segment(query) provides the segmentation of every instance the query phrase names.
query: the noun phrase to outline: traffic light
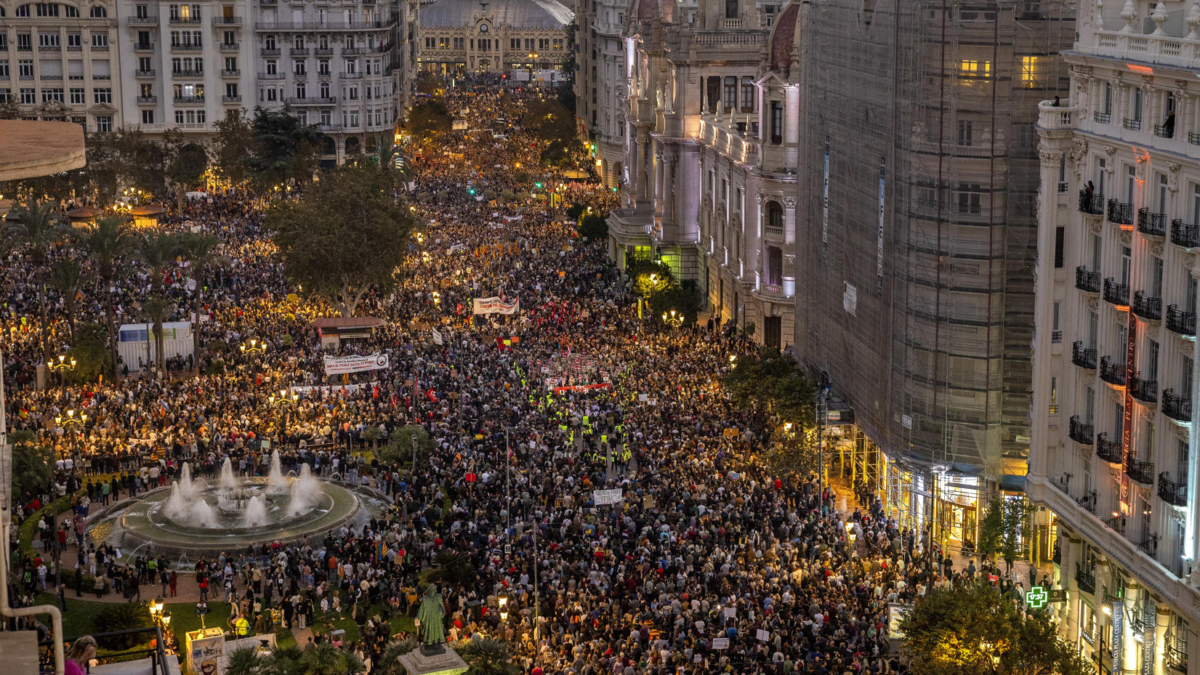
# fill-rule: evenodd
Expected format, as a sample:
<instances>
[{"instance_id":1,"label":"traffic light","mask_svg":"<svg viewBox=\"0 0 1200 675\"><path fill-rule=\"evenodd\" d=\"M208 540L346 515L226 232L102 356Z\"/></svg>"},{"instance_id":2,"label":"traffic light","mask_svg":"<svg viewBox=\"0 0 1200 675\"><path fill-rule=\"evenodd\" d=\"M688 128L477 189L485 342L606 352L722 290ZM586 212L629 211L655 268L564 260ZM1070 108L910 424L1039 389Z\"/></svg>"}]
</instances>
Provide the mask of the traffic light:
<instances>
[{"instance_id":1,"label":"traffic light","mask_svg":"<svg viewBox=\"0 0 1200 675\"><path fill-rule=\"evenodd\" d=\"M535 189L542 189L543 185L541 182L536 182L535 185Z\"/></svg>"},{"instance_id":2,"label":"traffic light","mask_svg":"<svg viewBox=\"0 0 1200 675\"><path fill-rule=\"evenodd\" d=\"M476 192L474 188L470 188L469 190L469 194L473 196Z\"/></svg>"}]
</instances>

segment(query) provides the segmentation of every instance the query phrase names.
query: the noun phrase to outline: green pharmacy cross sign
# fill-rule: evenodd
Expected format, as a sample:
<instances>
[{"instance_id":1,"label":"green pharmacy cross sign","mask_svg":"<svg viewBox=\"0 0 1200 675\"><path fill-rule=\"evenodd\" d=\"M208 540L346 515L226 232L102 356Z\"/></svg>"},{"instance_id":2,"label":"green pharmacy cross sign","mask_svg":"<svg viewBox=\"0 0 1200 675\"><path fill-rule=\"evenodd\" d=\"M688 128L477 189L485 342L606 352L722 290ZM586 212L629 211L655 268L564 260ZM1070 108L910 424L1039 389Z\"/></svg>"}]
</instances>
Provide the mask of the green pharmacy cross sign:
<instances>
[{"instance_id":1,"label":"green pharmacy cross sign","mask_svg":"<svg viewBox=\"0 0 1200 675\"><path fill-rule=\"evenodd\" d=\"M1041 608L1047 603L1048 595L1045 589L1040 586L1033 586L1025 595L1025 600L1028 607L1035 609Z\"/></svg>"}]
</instances>

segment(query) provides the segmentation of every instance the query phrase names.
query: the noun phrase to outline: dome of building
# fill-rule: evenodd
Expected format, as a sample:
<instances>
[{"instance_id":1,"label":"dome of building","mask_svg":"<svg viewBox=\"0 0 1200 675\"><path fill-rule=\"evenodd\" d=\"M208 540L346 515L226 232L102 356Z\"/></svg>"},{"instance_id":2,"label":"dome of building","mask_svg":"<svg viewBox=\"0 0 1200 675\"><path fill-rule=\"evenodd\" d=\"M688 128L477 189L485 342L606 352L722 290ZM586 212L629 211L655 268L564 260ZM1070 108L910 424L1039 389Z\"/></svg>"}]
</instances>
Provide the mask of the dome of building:
<instances>
[{"instance_id":1,"label":"dome of building","mask_svg":"<svg viewBox=\"0 0 1200 675\"><path fill-rule=\"evenodd\" d=\"M556 0L439 0L419 10L422 28L458 28L473 27L477 19L488 18L495 25L517 28L528 28L560 30L572 21L574 14L571 9Z\"/></svg>"},{"instance_id":2,"label":"dome of building","mask_svg":"<svg viewBox=\"0 0 1200 675\"><path fill-rule=\"evenodd\" d=\"M782 74L784 78L790 77L791 59L799 34L797 23L799 11L799 5L795 2L791 2L780 14L774 23L769 43L769 62L770 68Z\"/></svg>"}]
</instances>

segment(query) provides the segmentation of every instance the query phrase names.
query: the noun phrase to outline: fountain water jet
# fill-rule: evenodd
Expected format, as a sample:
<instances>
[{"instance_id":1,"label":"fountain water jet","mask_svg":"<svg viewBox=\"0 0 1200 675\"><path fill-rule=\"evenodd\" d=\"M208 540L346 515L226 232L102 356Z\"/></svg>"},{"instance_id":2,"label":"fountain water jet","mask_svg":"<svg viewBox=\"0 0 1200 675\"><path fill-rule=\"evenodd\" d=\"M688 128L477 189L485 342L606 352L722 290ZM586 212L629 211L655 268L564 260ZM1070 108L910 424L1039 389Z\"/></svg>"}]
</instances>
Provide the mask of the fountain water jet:
<instances>
[{"instance_id":1,"label":"fountain water jet","mask_svg":"<svg viewBox=\"0 0 1200 675\"><path fill-rule=\"evenodd\" d=\"M190 509L190 513L192 524L205 528L216 528L220 526L215 509L205 501L201 499L193 502Z\"/></svg>"},{"instance_id":2,"label":"fountain water jet","mask_svg":"<svg viewBox=\"0 0 1200 675\"><path fill-rule=\"evenodd\" d=\"M282 473L281 462L278 450L272 452L269 473L267 479L267 491L272 494L283 494L288 491L288 487Z\"/></svg>"},{"instance_id":3,"label":"fountain water jet","mask_svg":"<svg viewBox=\"0 0 1200 675\"><path fill-rule=\"evenodd\" d=\"M167 517L177 521L187 517L188 508L185 503L182 490L179 483L173 483L170 496L167 501L164 507L164 511ZM187 466L185 463L184 470L190 486L190 476L186 475Z\"/></svg>"},{"instance_id":4,"label":"fountain water jet","mask_svg":"<svg viewBox=\"0 0 1200 675\"><path fill-rule=\"evenodd\" d=\"M287 506L287 515L292 516L297 516L310 511L317 502L322 492L321 483L316 477L312 475L310 466L306 463L301 465L300 476L292 481L289 502Z\"/></svg>"},{"instance_id":5,"label":"fountain water jet","mask_svg":"<svg viewBox=\"0 0 1200 675\"><path fill-rule=\"evenodd\" d=\"M197 488L192 479L189 463L184 462L181 471L181 476L178 482L178 486L180 494L182 500L189 501L195 498Z\"/></svg>"},{"instance_id":6,"label":"fountain water jet","mask_svg":"<svg viewBox=\"0 0 1200 675\"><path fill-rule=\"evenodd\" d=\"M222 465L219 481L219 488L223 490L234 490L237 486L237 481L234 476L230 458L226 457Z\"/></svg>"},{"instance_id":7,"label":"fountain water jet","mask_svg":"<svg viewBox=\"0 0 1200 675\"><path fill-rule=\"evenodd\" d=\"M242 526L247 527L261 527L270 524L265 502L258 496L254 496L249 499L246 505L242 520Z\"/></svg>"}]
</instances>

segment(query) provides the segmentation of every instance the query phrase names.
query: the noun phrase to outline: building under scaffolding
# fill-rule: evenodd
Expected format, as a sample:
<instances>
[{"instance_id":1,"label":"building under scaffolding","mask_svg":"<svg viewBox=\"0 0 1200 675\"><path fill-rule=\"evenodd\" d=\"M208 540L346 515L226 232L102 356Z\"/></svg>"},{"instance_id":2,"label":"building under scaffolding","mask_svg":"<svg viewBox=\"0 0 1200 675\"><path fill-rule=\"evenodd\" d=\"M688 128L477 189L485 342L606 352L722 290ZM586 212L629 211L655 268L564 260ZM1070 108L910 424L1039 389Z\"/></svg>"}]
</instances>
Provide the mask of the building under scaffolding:
<instances>
[{"instance_id":1,"label":"building under scaffolding","mask_svg":"<svg viewBox=\"0 0 1200 675\"><path fill-rule=\"evenodd\" d=\"M977 506L989 488L1020 490L1028 447L1038 164L1036 123L1038 102L1067 94L1069 79L1058 53L1074 42L1074 2L1054 0L978 3L917 0L811 0L803 5L808 17L803 48L800 202L804 206L797 234L797 354L807 366L829 375L834 394L851 404L855 424L840 446L853 457L846 465L856 480L867 481L904 525L928 532L932 512L935 536L974 544L978 525Z\"/></svg>"}]
</instances>

